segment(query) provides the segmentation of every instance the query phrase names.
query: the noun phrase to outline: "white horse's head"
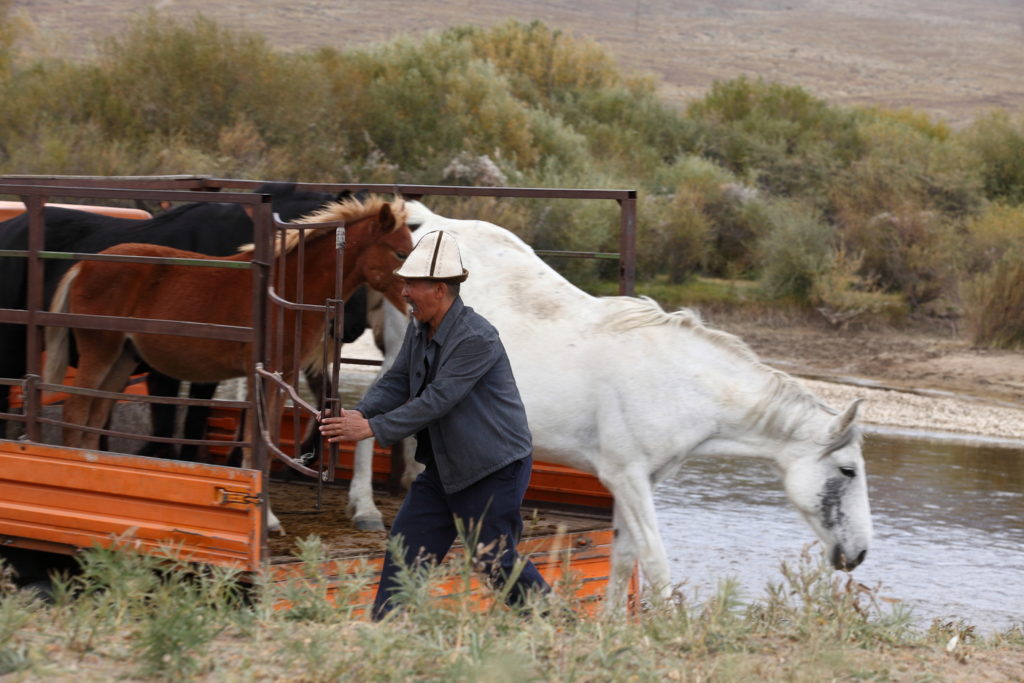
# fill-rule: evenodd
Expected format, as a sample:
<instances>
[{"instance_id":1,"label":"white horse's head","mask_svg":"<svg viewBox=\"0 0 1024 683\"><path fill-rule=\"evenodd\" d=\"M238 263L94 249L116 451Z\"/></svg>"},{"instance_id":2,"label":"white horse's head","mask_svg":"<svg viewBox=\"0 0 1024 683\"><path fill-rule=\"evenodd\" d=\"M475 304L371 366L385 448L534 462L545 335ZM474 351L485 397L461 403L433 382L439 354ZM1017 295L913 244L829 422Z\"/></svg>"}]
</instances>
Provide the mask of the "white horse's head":
<instances>
[{"instance_id":1,"label":"white horse's head","mask_svg":"<svg viewBox=\"0 0 1024 683\"><path fill-rule=\"evenodd\" d=\"M789 498L826 545L826 553L835 569L851 570L864 561L872 536L872 528L864 462L861 450L861 436L855 421L860 400L855 400L839 415L832 418L821 438L809 440L812 447L783 466L785 488Z\"/></svg>"}]
</instances>

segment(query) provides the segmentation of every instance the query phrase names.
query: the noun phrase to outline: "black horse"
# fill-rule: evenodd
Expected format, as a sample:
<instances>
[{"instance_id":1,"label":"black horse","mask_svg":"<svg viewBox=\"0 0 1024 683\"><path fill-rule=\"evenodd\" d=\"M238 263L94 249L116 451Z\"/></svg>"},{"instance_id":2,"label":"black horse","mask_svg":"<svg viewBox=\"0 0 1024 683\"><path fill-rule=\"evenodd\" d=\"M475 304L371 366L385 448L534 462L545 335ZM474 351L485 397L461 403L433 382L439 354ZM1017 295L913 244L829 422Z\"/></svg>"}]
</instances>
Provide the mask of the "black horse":
<instances>
[{"instance_id":1,"label":"black horse","mask_svg":"<svg viewBox=\"0 0 1024 683\"><path fill-rule=\"evenodd\" d=\"M240 204L204 202L184 205L148 220L123 219L58 207L45 207L45 250L95 253L121 243L132 242L158 244L215 256L227 256L237 252L240 245L252 242L254 225ZM273 211L285 221L291 221L318 209L327 203L348 196L347 191L337 196L325 193L297 192L294 183L267 183L255 192L271 195ZM25 309L27 305L27 259L20 257L0 257L0 308ZM26 337L24 325L0 323L0 378L22 378L26 371ZM23 214L0 224L0 249L25 250L28 243L28 214ZM345 306L345 341L356 338L366 329L365 292L360 291L360 296L352 296ZM75 262L68 260L46 259L44 269L44 305L48 308L59 281ZM172 436L174 429L175 406L156 403L152 405L154 436ZM177 396L180 385L178 380L150 371L147 377L149 393L159 396ZM209 410L191 407L187 414L185 432L186 438L202 438ZM189 393L193 398L211 398L217 385L194 384ZM154 442L145 446L144 454L170 456L168 445ZM0 385L0 412L9 412L9 387ZM197 448L184 446L180 458L195 460ZM0 420L0 439L6 431L6 423Z\"/></svg>"}]
</instances>

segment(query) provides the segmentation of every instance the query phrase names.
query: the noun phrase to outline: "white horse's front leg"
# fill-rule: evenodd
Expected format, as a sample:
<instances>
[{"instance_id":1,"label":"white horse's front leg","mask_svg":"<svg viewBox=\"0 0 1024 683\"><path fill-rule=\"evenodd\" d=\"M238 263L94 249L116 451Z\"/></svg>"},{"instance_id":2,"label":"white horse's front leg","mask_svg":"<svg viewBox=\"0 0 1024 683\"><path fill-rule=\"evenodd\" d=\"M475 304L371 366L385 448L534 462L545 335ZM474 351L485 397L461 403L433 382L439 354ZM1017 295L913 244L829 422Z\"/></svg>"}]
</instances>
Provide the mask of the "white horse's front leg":
<instances>
[{"instance_id":1,"label":"white horse's front leg","mask_svg":"<svg viewBox=\"0 0 1024 683\"><path fill-rule=\"evenodd\" d=\"M615 614L621 611L625 605L628 583L633 573L636 560L636 547L633 537L628 528L624 523L617 503L613 508L613 527L614 535L612 545L611 569L605 597L604 612L610 614Z\"/></svg>"},{"instance_id":2,"label":"white horse's front leg","mask_svg":"<svg viewBox=\"0 0 1024 683\"><path fill-rule=\"evenodd\" d=\"M638 557L645 582L655 597L662 600L670 598L672 591L668 561L657 525L652 486L647 477L638 470L616 471L615 476L601 476L601 480L614 496L614 523L616 538L613 548L613 581L609 588L609 603L612 598L621 601L633 562ZM626 555L622 558L616 557L620 549Z\"/></svg>"},{"instance_id":3,"label":"white horse's front leg","mask_svg":"<svg viewBox=\"0 0 1024 683\"><path fill-rule=\"evenodd\" d=\"M373 451L375 440L371 437L358 442L355 449L353 473L349 490L349 498L346 510L358 530L381 531L385 529L381 514L374 502L372 488L372 465Z\"/></svg>"}]
</instances>

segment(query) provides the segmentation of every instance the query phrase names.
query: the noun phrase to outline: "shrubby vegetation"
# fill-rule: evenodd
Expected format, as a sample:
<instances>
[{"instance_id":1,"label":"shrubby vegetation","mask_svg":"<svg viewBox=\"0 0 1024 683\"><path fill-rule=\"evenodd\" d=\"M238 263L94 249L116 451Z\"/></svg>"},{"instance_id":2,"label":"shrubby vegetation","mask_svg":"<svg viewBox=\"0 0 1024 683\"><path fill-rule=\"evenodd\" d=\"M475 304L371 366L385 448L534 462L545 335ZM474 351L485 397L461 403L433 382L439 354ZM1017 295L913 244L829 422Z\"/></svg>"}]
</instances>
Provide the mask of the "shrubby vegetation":
<instances>
[{"instance_id":1,"label":"shrubby vegetation","mask_svg":"<svg viewBox=\"0 0 1024 683\"><path fill-rule=\"evenodd\" d=\"M0 173L134 174L191 173L267 179L636 188L642 193L638 208L639 274L651 287L701 276L760 281L760 296L851 316L897 297L899 306L916 314L965 315L979 344L1020 346L1022 322L1009 295L1024 290L1018 250L1003 250L994 258L982 227L1005 221L1018 225L1024 197L1024 117L995 110L961 131L912 110L861 109L835 107L801 88L742 77L717 84L680 112L659 100L655 80L624 75L603 48L540 23L510 23L490 28L458 27L420 39L403 38L371 47L287 52L274 49L260 36L239 32L204 18L179 19L153 12L134 21L126 32L98 46L98 58L84 63L20 55L17 38L31 27L0 0ZM568 202L443 201L437 208L454 215L492 217L541 248L617 251L616 207ZM608 276L614 268L575 261L562 269L580 282Z\"/></svg>"},{"instance_id":2,"label":"shrubby vegetation","mask_svg":"<svg viewBox=\"0 0 1024 683\"><path fill-rule=\"evenodd\" d=\"M33 591L16 588L8 568L0 562L0 675L26 681L47 678L177 680L414 680L813 680L824 678L901 679L908 669L923 677L972 677L974 656L987 652L1012 658L1024 645L1019 627L982 637L968 623L936 621L925 630L912 625L910 612L879 592L829 568L811 552L783 565L760 597L746 598L728 579L710 596L677 594L669 602L644 604L635 614L586 615L587 606L574 598L573 578L555 587L553 597L529 604L525 610L509 610L483 593L482 600L437 597L441 580L468 585L473 560L400 574L402 607L377 625L360 615L369 573L360 571L337 579L316 536L299 541L305 572L284 582L243 587L234 571L194 565L129 550L92 549L80 555L81 572L55 581L49 604Z\"/></svg>"}]
</instances>

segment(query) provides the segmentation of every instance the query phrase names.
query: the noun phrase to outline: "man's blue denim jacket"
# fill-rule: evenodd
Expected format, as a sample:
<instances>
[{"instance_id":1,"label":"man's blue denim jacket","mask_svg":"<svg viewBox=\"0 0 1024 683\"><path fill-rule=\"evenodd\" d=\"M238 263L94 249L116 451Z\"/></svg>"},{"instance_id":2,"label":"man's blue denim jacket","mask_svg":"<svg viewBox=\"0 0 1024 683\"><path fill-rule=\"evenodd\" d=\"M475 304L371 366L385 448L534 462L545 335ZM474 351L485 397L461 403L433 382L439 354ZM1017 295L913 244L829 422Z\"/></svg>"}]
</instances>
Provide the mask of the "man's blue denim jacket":
<instances>
[{"instance_id":1,"label":"man's blue denim jacket","mask_svg":"<svg viewBox=\"0 0 1024 683\"><path fill-rule=\"evenodd\" d=\"M371 388L355 408L367 418L377 441L386 447L427 427L441 480L447 493L455 493L506 465L532 454L532 441L525 412L506 352L496 329L457 296L431 341L427 341L426 325L413 320L410 324L401 348L392 368ZM416 395L426 378L425 357L429 353L435 375L420 394Z\"/></svg>"}]
</instances>

